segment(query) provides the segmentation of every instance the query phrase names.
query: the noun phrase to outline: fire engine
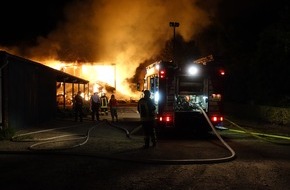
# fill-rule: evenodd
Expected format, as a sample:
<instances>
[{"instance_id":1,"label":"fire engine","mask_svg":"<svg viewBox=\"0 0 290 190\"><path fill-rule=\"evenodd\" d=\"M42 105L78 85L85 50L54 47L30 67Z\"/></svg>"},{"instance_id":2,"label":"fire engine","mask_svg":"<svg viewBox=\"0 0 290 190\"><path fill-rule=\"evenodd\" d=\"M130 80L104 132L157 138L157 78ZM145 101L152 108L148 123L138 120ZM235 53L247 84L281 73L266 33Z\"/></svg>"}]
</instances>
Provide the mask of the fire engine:
<instances>
[{"instance_id":1,"label":"fire engine","mask_svg":"<svg viewBox=\"0 0 290 190\"><path fill-rule=\"evenodd\" d=\"M157 129L161 130L166 129L187 129L207 131L212 130L209 121L216 127L222 127L224 117L222 112L223 80L225 72L221 64L217 64L211 55L210 55L191 62L190 64L184 64L177 67L173 62L161 61L155 62L146 67L146 73L144 79L144 90L149 90L151 93L151 97L156 106L156 111Z\"/></svg>"}]
</instances>

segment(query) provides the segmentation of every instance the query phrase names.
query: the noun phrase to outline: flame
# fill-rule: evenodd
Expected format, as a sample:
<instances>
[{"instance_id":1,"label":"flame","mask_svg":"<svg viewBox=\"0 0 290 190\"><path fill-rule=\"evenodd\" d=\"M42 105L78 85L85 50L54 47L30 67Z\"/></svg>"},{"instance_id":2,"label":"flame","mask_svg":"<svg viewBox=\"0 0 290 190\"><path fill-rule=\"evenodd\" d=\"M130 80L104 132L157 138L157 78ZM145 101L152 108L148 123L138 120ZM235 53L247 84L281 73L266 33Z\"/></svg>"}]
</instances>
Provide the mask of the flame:
<instances>
[{"instance_id":1,"label":"flame","mask_svg":"<svg viewBox=\"0 0 290 190\"><path fill-rule=\"evenodd\" d=\"M20 46L3 48L13 53L52 67L58 70L62 70L75 76L88 80L94 87L93 91L98 87L95 81L100 81L116 88L116 90L126 97L140 98L140 94L132 92L126 79L141 73L135 73L140 63L158 57L165 45L172 37L172 28L168 24L172 21L180 22L180 25L176 31L187 41L195 38L197 34L210 24L214 11L213 7L219 2L210 1L208 5L197 0L156 0L152 1L144 0L133 1L129 0L84 0L82 1L72 1L66 5L63 11L64 17L54 29L47 34L35 37L36 45L31 47L24 47ZM70 61L79 59L86 60L86 63L70 62L57 61L62 60ZM201 8L200 4L208 9ZM113 62L116 66L111 66Z\"/></svg>"},{"instance_id":2,"label":"flame","mask_svg":"<svg viewBox=\"0 0 290 190\"><path fill-rule=\"evenodd\" d=\"M129 87L129 85L125 80L128 75L127 70L119 67L118 64L112 63L88 63L68 62L63 62L55 60L45 60L41 62L45 65L57 70L59 70L80 78L90 81L90 86L93 86L90 90L90 95L94 92L107 93L103 85L107 85L115 88L117 93L123 98L128 99L136 99L140 97L140 93L133 92ZM102 90L100 92L100 86Z\"/></svg>"}]
</instances>

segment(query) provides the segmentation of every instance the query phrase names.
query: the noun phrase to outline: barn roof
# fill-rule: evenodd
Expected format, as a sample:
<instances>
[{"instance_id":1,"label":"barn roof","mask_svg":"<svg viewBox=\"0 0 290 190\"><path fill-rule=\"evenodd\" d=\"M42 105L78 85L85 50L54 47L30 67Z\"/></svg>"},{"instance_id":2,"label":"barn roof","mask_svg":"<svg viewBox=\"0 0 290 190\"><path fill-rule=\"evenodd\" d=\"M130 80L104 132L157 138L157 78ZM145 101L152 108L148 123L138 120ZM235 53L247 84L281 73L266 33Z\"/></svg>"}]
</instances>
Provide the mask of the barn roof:
<instances>
[{"instance_id":1,"label":"barn roof","mask_svg":"<svg viewBox=\"0 0 290 190\"><path fill-rule=\"evenodd\" d=\"M34 66L41 67L49 71L54 73L56 77L56 82L76 83L81 84L85 84L89 83L89 81L75 76L69 74L62 71L57 70L40 63L30 60L8 53L5 51L0 51L0 68L2 69L7 64L9 64L9 61L11 58L17 60L21 60L21 62L25 61L28 64L33 64Z\"/></svg>"}]
</instances>

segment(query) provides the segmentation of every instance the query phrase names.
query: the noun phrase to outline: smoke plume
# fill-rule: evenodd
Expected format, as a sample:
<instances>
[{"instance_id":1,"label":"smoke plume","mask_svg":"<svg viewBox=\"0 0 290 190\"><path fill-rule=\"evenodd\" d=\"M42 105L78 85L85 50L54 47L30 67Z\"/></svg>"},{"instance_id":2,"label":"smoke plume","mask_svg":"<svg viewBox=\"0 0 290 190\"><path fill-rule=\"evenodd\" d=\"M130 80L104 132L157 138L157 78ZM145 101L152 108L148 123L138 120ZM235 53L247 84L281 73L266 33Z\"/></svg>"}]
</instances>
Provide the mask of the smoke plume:
<instances>
[{"instance_id":1,"label":"smoke plume","mask_svg":"<svg viewBox=\"0 0 290 190\"><path fill-rule=\"evenodd\" d=\"M136 1L126 0L87 0L83 1L76 1L66 7L65 12L65 20L59 23L58 28L50 33L47 37L38 37L38 47L31 48L31 56L34 55L45 58L49 57L61 60L68 60L72 61L78 59L90 62L111 62L118 63L121 61L125 64L137 63L153 56L161 50L164 46L165 42L173 36L173 28L168 26L170 21L180 22L180 26L175 30L186 40L191 38L209 24L209 19L207 13L197 6L197 1L193 0L140 0Z\"/></svg>"},{"instance_id":2,"label":"smoke plume","mask_svg":"<svg viewBox=\"0 0 290 190\"><path fill-rule=\"evenodd\" d=\"M76 0L65 7L65 18L58 23L58 27L47 36L39 36L37 40L37 46L27 48L25 56L37 61L41 61L47 59L52 59L64 61L94 62L111 63L117 64L118 73L123 73L123 76L118 76L124 79L134 75L135 70L142 61L156 56L164 46L166 42L173 37L173 28L168 25L170 21L179 22L180 26L175 30L186 40L190 40L193 36L201 31L205 27L210 24L209 14L200 7L202 2L195 0L138 0L134 1L130 0Z\"/></svg>"}]
</instances>

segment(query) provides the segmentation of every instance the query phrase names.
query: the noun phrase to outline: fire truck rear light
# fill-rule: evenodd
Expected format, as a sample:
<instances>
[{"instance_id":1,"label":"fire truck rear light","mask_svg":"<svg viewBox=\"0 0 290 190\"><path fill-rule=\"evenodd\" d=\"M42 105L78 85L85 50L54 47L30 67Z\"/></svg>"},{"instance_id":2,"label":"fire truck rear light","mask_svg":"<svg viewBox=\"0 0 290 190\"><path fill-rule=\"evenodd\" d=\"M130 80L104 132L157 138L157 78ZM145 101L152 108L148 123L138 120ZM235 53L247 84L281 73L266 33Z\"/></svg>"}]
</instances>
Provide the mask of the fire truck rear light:
<instances>
[{"instance_id":1,"label":"fire truck rear light","mask_svg":"<svg viewBox=\"0 0 290 190\"><path fill-rule=\"evenodd\" d=\"M161 79L165 78L165 72L166 71L162 70L160 72L160 78L163 78Z\"/></svg>"},{"instance_id":2,"label":"fire truck rear light","mask_svg":"<svg viewBox=\"0 0 290 190\"><path fill-rule=\"evenodd\" d=\"M225 71L222 69L219 70L220 75L223 75L221 76L225 75Z\"/></svg>"},{"instance_id":3,"label":"fire truck rear light","mask_svg":"<svg viewBox=\"0 0 290 190\"><path fill-rule=\"evenodd\" d=\"M212 100L219 101L221 101L221 97L222 99L221 94L212 94L211 96Z\"/></svg>"},{"instance_id":4,"label":"fire truck rear light","mask_svg":"<svg viewBox=\"0 0 290 190\"><path fill-rule=\"evenodd\" d=\"M165 121L167 122L171 121L171 117L167 116L166 118L165 116Z\"/></svg>"},{"instance_id":5,"label":"fire truck rear light","mask_svg":"<svg viewBox=\"0 0 290 190\"><path fill-rule=\"evenodd\" d=\"M160 122L171 122L172 121L172 117L170 116L160 116L159 119Z\"/></svg>"},{"instance_id":6,"label":"fire truck rear light","mask_svg":"<svg viewBox=\"0 0 290 190\"><path fill-rule=\"evenodd\" d=\"M212 116L211 119L212 122L221 122L225 119L221 116Z\"/></svg>"}]
</instances>

